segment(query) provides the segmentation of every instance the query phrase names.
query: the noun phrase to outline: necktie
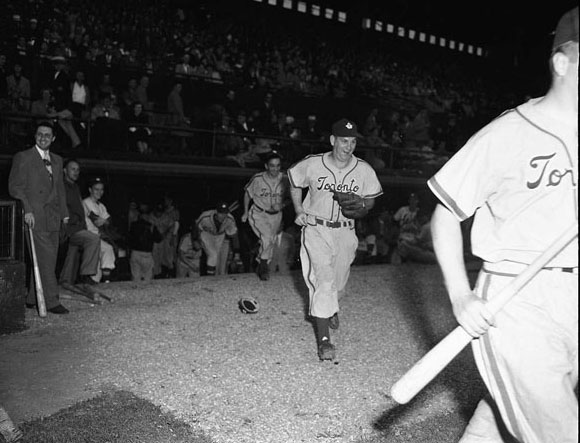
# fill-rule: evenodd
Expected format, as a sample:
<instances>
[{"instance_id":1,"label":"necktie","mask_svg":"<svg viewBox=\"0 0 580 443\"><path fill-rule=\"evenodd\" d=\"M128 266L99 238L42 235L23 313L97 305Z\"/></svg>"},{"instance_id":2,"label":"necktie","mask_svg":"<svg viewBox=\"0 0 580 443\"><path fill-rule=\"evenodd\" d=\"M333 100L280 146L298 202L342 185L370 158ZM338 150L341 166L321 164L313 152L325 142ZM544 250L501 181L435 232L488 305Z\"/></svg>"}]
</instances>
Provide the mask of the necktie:
<instances>
[{"instance_id":1,"label":"necktie","mask_svg":"<svg viewBox=\"0 0 580 443\"><path fill-rule=\"evenodd\" d=\"M52 172L52 168L50 160L48 154L47 157L43 158L43 161L51 179L52 181L53 176Z\"/></svg>"}]
</instances>

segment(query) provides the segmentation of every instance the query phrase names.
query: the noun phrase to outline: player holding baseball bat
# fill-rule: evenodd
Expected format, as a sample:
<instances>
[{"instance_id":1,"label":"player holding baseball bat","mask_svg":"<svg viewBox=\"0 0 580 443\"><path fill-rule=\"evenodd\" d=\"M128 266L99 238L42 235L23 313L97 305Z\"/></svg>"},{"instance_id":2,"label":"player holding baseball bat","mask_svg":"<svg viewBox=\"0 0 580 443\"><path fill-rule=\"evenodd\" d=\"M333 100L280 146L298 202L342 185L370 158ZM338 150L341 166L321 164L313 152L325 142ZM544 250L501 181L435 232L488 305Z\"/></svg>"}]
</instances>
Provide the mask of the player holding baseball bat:
<instances>
[{"instance_id":1,"label":"player holding baseball bat","mask_svg":"<svg viewBox=\"0 0 580 443\"><path fill-rule=\"evenodd\" d=\"M529 273L528 265L534 263L567 228L578 224L578 6L561 16L554 34L550 58L551 84L545 96L533 99L504 113L478 132L427 183L440 201L433 214L432 227L434 246L456 317L460 325L473 340L472 347L477 366L490 395L480 402L459 443L503 442L493 410L495 405L507 430L521 443L578 442L578 403L575 391L578 379L578 245L577 236L537 271L516 296L499 311L493 307L503 290L518 279L518 274ZM463 261L463 247L460 222L474 215L471 237L472 252L484 261L475 289L471 289Z\"/></svg>"},{"instance_id":2,"label":"player holding baseball bat","mask_svg":"<svg viewBox=\"0 0 580 443\"><path fill-rule=\"evenodd\" d=\"M474 338L462 326L458 326L398 380L391 389L391 397L401 404L408 402L450 363L452 359L458 355ZM578 226L575 222L571 227L566 230L554 243L520 274L515 278L492 299L486 304L486 308L492 318L527 284L578 235Z\"/></svg>"}]
</instances>

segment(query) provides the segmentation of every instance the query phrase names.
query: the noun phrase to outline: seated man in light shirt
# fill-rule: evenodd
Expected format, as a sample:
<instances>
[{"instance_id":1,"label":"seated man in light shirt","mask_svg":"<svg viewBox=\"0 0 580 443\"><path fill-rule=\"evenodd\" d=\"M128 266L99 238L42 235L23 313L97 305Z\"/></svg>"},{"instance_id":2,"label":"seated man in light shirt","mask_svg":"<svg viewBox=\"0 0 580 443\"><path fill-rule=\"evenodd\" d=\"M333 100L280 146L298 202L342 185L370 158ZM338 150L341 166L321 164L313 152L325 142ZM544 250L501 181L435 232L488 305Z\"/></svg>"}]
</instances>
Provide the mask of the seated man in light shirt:
<instances>
[{"instance_id":1,"label":"seated man in light shirt","mask_svg":"<svg viewBox=\"0 0 580 443\"><path fill-rule=\"evenodd\" d=\"M104 204L100 202L104 192L104 184L101 178L95 178L90 182L89 189L89 196L83 200L83 206L85 210L87 229L101 237L100 252L100 261L99 272L93 278L98 282L102 280L109 281L111 272L115 267L116 258L114 248L111 240L107 234L107 228L110 226L111 218Z\"/></svg>"}]
</instances>

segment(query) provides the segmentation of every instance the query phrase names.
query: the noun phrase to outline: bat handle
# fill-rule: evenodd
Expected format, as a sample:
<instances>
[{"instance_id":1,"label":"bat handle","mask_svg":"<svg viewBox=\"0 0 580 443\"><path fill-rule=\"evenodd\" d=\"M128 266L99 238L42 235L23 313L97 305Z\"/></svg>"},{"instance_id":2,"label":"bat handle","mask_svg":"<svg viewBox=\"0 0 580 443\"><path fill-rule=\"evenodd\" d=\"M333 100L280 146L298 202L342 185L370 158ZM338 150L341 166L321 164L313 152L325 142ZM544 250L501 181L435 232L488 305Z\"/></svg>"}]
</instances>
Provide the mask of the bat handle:
<instances>
[{"instance_id":1,"label":"bat handle","mask_svg":"<svg viewBox=\"0 0 580 443\"><path fill-rule=\"evenodd\" d=\"M460 326L458 326L442 340L429 352L422 358L402 377L392 386L390 393L392 398L399 404L406 404L428 383L456 357L459 349L461 350L470 343L473 338ZM415 383L420 380L421 382Z\"/></svg>"}]
</instances>

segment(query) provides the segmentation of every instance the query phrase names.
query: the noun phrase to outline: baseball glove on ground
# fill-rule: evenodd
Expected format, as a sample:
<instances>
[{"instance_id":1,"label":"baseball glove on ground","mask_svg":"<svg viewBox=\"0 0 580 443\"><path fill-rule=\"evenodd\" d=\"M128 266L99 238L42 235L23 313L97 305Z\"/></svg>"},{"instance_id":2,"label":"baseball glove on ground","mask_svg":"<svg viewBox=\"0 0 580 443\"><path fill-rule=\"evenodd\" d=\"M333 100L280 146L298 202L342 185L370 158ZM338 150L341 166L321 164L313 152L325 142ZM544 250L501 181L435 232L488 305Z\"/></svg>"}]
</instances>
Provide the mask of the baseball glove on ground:
<instances>
[{"instance_id":1,"label":"baseball glove on ground","mask_svg":"<svg viewBox=\"0 0 580 443\"><path fill-rule=\"evenodd\" d=\"M257 313L259 310L259 305L256 299L245 297L247 298L241 298L239 301L239 309L240 309L242 313L249 314Z\"/></svg>"},{"instance_id":2,"label":"baseball glove on ground","mask_svg":"<svg viewBox=\"0 0 580 443\"><path fill-rule=\"evenodd\" d=\"M363 217L368 214L368 209L366 208L364 198L354 193L350 192L346 192L332 191L334 195L333 194L333 199L338 202L339 206L341 207L341 211L344 216L351 219L358 219Z\"/></svg>"}]
</instances>

